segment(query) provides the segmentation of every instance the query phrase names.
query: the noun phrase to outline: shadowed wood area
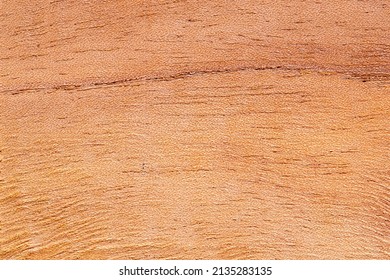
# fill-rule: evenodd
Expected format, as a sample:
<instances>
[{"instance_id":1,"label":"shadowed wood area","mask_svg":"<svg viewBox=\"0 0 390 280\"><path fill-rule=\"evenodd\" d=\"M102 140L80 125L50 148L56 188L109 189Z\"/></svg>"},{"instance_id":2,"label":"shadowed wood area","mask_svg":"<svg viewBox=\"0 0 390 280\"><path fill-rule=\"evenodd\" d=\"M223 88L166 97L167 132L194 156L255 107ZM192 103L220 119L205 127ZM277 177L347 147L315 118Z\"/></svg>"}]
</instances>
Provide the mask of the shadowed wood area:
<instances>
[{"instance_id":1,"label":"shadowed wood area","mask_svg":"<svg viewBox=\"0 0 390 280\"><path fill-rule=\"evenodd\" d=\"M46 0L18 1L0 1L0 259L390 259L390 3L384 0L316 1L152 1L50 1Z\"/></svg>"}]
</instances>

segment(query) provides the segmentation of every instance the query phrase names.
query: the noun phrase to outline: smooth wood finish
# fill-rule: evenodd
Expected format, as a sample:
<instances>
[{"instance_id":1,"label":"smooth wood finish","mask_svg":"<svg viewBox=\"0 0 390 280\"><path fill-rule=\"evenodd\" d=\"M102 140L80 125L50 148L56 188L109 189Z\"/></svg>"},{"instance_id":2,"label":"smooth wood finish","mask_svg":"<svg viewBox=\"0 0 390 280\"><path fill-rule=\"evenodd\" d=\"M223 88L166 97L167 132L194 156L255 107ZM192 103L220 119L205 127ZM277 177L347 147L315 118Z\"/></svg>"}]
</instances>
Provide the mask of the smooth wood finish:
<instances>
[{"instance_id":1,"label":"smooth wood finish","mask_svg":"<svg viewBox=\"0 0 390 280\"><path fill-rule=\"evenodd\" d=\"M0 6L0 259L390 259L390 7L388 1L144 1L1 1Z\"/></svg>"}]
</instances>

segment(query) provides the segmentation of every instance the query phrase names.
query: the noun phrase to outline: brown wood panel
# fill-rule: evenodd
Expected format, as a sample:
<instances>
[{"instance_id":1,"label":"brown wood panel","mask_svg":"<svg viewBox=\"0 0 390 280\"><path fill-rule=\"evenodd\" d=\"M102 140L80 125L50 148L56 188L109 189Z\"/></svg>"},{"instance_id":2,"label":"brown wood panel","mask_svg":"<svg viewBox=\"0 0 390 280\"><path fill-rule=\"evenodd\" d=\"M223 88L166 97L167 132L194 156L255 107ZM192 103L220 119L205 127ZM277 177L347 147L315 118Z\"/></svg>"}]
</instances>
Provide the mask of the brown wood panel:
<instances>
[{"instance_id":1,"label":"brown wood panel","mask_svg":"<svg viewBox=\"0 0 390 280\"><path fill-rule=\"evenodd\" d=\"M390 4L386 0L347 1L70 1L0 1L0 259L390 259Z\"/></svg>"}]
</instances>

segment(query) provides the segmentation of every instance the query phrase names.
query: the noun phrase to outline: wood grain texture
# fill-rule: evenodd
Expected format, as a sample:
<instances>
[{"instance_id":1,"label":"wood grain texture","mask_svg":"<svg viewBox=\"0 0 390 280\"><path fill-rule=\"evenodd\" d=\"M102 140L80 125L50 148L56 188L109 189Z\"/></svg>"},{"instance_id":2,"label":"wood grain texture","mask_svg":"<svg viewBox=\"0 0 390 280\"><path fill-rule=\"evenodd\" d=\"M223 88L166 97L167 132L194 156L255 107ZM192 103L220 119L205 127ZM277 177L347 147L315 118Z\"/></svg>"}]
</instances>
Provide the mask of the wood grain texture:
<instances>
[{"instance_id":1,"label":"wood grain texture","mask_svg":"<svg viewBox=\"0 0 390 280\"><path fill-rule=\"evenodd\" d=\"M6 0L0 2L0 259L390 259L390 4L387 0L305 1L178 1L92 1Z\"/></svg>"}]
</instances>

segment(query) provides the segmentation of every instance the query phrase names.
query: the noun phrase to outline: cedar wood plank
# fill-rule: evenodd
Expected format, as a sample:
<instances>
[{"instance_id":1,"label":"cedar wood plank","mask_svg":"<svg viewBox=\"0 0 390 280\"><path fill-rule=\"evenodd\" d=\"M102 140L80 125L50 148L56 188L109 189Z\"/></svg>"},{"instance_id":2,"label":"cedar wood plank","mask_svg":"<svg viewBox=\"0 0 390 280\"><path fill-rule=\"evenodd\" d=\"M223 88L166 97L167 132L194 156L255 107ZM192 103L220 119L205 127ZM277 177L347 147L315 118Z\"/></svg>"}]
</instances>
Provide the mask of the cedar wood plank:
<instances>
[{"instance_id":1,"label":"cedar wood plank","mask_svg":"<svg viewBox=\"0 0 390 280\"><path fill-rule=\"evenodd\" d=\"M69 1L0 1L0 259L390 259L390 254L390 62L390 6L386 0L344 1Z\"/></svg>"}]
</instances>

